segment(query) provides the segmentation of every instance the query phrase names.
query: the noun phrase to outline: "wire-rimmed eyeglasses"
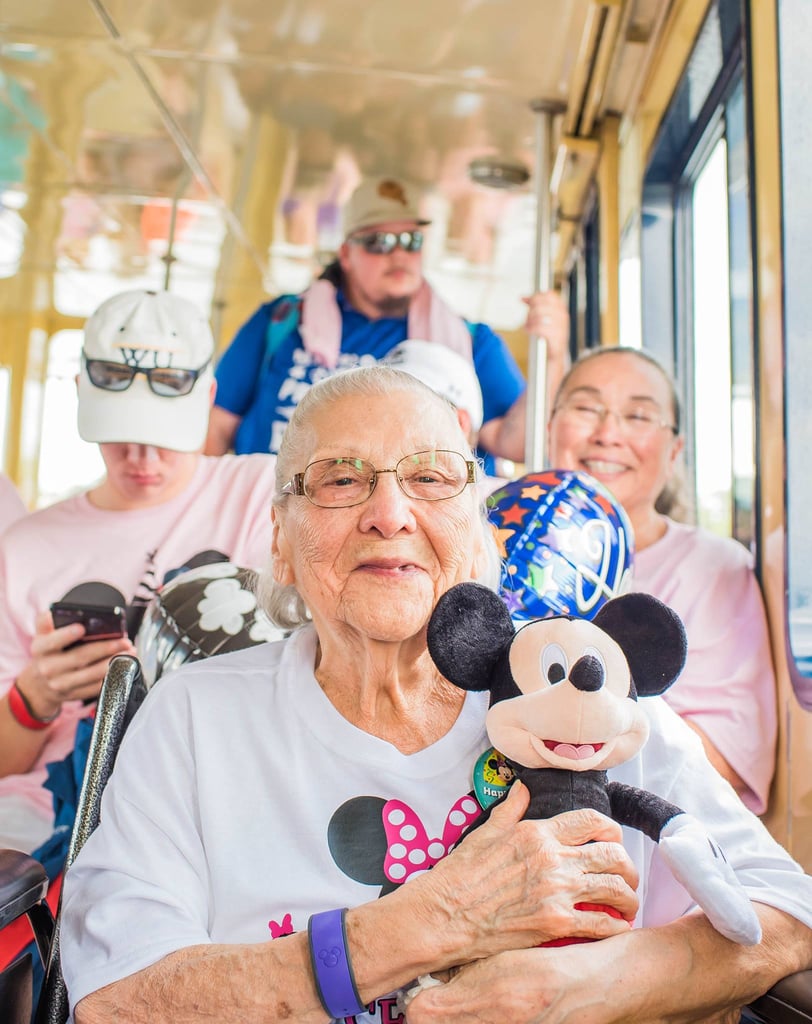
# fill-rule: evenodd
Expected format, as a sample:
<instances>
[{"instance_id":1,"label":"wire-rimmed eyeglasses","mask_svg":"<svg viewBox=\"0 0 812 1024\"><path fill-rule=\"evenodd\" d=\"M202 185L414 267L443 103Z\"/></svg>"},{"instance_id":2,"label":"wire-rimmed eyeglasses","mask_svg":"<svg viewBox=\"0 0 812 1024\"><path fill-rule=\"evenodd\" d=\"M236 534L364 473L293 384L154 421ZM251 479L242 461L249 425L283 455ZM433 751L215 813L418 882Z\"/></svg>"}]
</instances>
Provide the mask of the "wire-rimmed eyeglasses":
<instances>
[{"instance_id":1,"label":"wire-rimmed eyeglasses","mask_svg":"<svg viewBox=\"0 0 812 1024\"><path fill-rule=\"evenodd\" d=\"M552 411L566 417L568 421L585 430L594 430L601 426L609 415L614 416L622 430L628 435L640 438L649 436L659 429L667 429L677 436L678 430L674 424L663 419L658 405L646 402L633 402L619 410L610 409L602 403L594 399L575 394L563 399Z\"/></svg>"},{"instance_id":2,"label":"wire-rimmed eyeglasses","mask_svg":"<svg viewBox=\"0 0 812 1024\"><path fill-rule=\"evenodd\" d=\"M388 231L376 231L354 235L347 239L350 243L361 246L368 254L391 254L398 246L408 253L415 253L421 250L424 238L422 230L405 230L400 232Z\"/></svg>"},{"instance_id":3,"label":"wire-rimmed eyeglasses","mask_svg":"<svg viewBox=\"0 0 812 1024\"><path fill-rule=\"evenodd\" d=\"M191 392L198 378L208 365L210 360L197 369L192 369L169 367L139 367L113 361L85 358L84 360L91 383L98 388L109 391L118 392L126 391L131 385L136 375L141 374L146 377L151 391L161 397L182 397Z\"/></svg>"},{"instance_id":4,"label":"wire-rimmed eyeglasses","mask_svg":"<svg viewBox=\"0 0 812 1024\"><path fill-rule=\"evenodd\" d=\"M435 501L455 497L461 493L467 485L476 482L476 463L458 452L447 450L430 450L411 454L401 458L392 469L376 469L370 461L350 456L318 460L309 464L302 473L297 473L280 489L283 494L306 497L312 504L324 508L343 508L361 504L371 496L381 473L394 473L401 490L412 499Z\"/></svg>"}]
</instances>

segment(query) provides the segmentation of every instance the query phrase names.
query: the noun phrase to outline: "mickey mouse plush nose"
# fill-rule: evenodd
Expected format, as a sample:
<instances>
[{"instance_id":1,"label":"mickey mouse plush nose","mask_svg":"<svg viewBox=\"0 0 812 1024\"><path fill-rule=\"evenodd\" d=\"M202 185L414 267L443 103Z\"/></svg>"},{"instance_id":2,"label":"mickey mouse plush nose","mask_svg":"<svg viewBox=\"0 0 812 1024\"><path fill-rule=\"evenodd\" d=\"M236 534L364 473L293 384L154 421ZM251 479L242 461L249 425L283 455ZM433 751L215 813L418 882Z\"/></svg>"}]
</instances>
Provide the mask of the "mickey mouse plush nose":
<instances>
[{"instance_id":1,"label":"mickey mouse plush nose","mask_svg":"<svg viewBox=\"0 0 812 1024\"><path fill-rule=\"evenodd\" d=\"M579 690L586 692L593 692L598 690L603 686L605 674L601 662L596 658L590 655L584 655L575 662L569 676L570 682Z\"/></svg>"}]
</instances>

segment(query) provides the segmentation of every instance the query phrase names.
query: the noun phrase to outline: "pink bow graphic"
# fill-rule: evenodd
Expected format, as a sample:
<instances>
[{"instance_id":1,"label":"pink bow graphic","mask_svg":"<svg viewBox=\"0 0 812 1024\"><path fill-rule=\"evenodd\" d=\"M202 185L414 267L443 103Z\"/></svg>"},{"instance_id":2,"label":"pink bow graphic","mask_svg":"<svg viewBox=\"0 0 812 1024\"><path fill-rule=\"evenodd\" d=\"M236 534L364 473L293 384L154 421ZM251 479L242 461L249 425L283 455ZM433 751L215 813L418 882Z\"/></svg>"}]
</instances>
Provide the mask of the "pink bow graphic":
<instances>
[{"instance_id":1,"label":"pink bow graphic","mask_svg":"<svg viewBox=\"0 0 812 1024\"><path fill-rule=\"evenodd\" d=\"M292 918L290 913L286 913L283 918L281 924L274 920L268 921L268 926L271 932L272 938L278 938L294 933L292 922Z\"/></svg>"},{"instance_id":2,"label":"pink bow graphic","mask_svg":"<svg viewBox=\"0 0 812 1024\"><path fill-rule=\"evenodd\" d=\"M399 800L390 800L385 803L382 814L388 849L384 863L384 872L388 880L395 883L402 883L415 874L427 870L445 856L459 839L464 831L481 813L481 808L473 797L466 795L457 800L448 813L441 838L430 839L418 815L406 804Z\"/></svg>"}]
</instances>

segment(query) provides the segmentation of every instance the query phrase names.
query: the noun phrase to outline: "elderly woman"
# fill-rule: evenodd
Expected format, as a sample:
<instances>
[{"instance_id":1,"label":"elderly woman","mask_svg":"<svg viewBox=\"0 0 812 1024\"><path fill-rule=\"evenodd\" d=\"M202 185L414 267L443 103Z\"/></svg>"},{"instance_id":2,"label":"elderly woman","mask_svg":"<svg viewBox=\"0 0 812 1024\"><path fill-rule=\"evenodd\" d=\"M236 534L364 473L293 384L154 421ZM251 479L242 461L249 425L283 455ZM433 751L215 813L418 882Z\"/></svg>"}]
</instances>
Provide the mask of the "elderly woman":
<instances>
[{"instance_id":1,"label":"elderly woman","mask_svg":"<svg viewBox=\"0 0 812 1024\"><path fill-rule=\"evenodd\" d=\"M128 731L103 803L102 821L65 879L62 962L76 1022L160 1022L359 1019L397 1022L395 991L420 975L464 964L449 984L422 992L408 1007L409 1021L659 1020L662 1008L686 1007L696 1015L746 1001L786 973L812 962L812 934L798 917L811 921L812 884L702 760L697 739L660 703L678 735L667 740L670 763L658 773L638 758L629 781L652 769L648 782L701 814L705 801L717 800L718 836L759 911L766 938L761 946L746 949L721 938L699 914L655 930L629 929L628 920L662 925L690 909L690 900L667 875L648 839L634 847L635 866L618 841L622 831L594 811L572 812L547 821L521 821L528 791L517 785L488 821L452 848L477 809L471 796L473 770L487 747L483 694L463 694L439 675L426 650L426 625L438 596L458 581L492 577L491 543L475 493L476 467L452 407L406 373L381 366L350 371L315 386L294 411L278 457L271 590L265 605L281 626L301 626L286 640L191 665L158 683ZM558 949L534 949L542 941L573 934L607 941ZM573 908L581 901L609 903L627 920Z\"/></svg>"},{"instance_id":2,"label":"elderly woman","mask_svg":"<svg viewBox=\"0 0 812 1024\"><path fill-rule=\"evenodd\" d=\"M680 431L680 409L674 385L664 369L646 352L625 348L593 350L573 365L559 386L548 427L550 464L560 469L584 470L608 487L629 515L635 533L634 589L651 593L676 610L686 626L689 656L681 677L664 698L702 738L709 759L756 814L765 811L773 770L776 733L775 684L766 619L749 552L740 543L679 522L657 510L673 485L674 474L684 443Z\"/></svg>"}]
</instances>

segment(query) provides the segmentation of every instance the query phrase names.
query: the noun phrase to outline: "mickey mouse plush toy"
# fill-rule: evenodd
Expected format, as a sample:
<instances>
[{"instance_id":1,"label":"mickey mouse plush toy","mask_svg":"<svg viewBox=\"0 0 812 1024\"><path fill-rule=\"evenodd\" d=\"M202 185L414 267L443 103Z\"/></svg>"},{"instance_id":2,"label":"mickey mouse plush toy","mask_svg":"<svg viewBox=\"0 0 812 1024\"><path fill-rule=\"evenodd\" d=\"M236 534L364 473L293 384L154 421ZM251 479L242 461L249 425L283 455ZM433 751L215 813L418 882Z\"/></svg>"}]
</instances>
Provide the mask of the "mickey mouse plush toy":
<instances>
[{"instance_id":1,"label":"mickey mouse plush toy","mask_svg":"<svg viewBox=\"0 0 812 1024\"><path fill-rule=\"evenodd\" d=\"M490 740L531 794L527 818L545 818L573 808L591 807L656 841L672 872L720 933L737 942L749 945L761 941L760 923L748 898L718 846L696 819L653 793L607 779L607 770L633 757L645 744L650 727L637 698L662 694L676 679L685 663L686 645L683 623L673 611L651 595L632 593L609 600L591 621L563 616L530 621L516 631L504 601L492 591L476 583L462 583L450 589L439 601L427 627L430 656L447 679L463 690L490 691L490 707L486 720ZM488 809L472 828L487 819Z\"/></svg>"}]
</instances>

